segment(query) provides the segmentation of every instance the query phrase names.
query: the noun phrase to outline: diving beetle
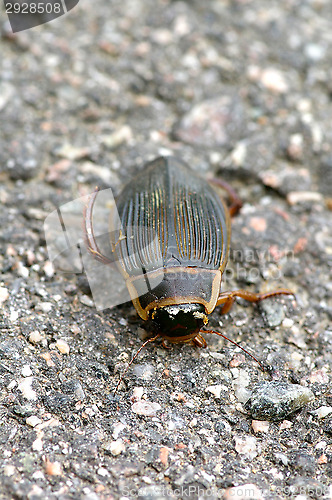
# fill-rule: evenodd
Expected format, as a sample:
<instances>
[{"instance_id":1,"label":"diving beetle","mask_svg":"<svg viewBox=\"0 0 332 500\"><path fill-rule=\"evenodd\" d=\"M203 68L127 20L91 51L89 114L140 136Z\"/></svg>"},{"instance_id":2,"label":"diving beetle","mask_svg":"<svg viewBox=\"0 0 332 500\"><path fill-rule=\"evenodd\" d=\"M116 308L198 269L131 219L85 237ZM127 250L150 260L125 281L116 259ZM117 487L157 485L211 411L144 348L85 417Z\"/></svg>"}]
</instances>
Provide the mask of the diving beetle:
<instances>
[{"instance_id":1,"label":"diving beetle","mask_svg":"<svg viewBox=\"0 0 332 500\"><path fill-rule=\"evenodd\" d=\"M231 203L228 208L213 186L195 173L182 161L174 157L159 157L147 164L143 170L124 187L116 203L122 229L116 241L112 241L112 248L136 310L142 320L150 320L155 335L144 342L131 361L127 369L146 344L160 337L172 343L191 342L200 347L206 347L206 342L201 333L215 333L238 345L221 333L202 329L208 322L208 316L218 306L222 306L221 313L228 313L237 296L253 303L278 295L294 295L289 289L280 289L267 293L254 293L243 289L221 292L222 276L226 266L229 254L231 227L230 219L243 205L234 190L224 181L217 179L212 180L215 185L226 190ZM93 208L98 192L97 190L90 198L84 212L85 241L88 250L93 257L105 264L111 264L112 260L100 251L93 232L92 217ZM141 294L140 289L148 280L152 282L158 277L158 285ZM158 236L159 246L151 245L154 233ZM238 346L252 357L245 349ZM123 373L116 389L123 378Z\"/></svg>"}]
</instances>

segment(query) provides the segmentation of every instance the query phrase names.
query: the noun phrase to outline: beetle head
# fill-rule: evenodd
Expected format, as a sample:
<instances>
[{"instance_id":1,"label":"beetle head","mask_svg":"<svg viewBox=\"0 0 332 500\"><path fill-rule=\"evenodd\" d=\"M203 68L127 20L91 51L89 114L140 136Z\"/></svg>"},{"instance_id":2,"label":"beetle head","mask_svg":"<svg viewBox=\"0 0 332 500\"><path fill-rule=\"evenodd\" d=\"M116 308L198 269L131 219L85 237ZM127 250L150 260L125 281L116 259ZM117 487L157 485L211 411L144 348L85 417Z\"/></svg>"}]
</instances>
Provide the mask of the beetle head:
<instances>
[{"instance_id":1,"label":"beetle head","mask_svg":"<svg viewBox=\"0 0 332 500\"><path fill-rule=\"evenodd\" d=\"M163 337L171 342L180 342L189 340L195 336L208 321L204 305L195 303L189 304L172 305L154 309L151 314L151 318L155 328Z\"/></svg>"}]
</instances>

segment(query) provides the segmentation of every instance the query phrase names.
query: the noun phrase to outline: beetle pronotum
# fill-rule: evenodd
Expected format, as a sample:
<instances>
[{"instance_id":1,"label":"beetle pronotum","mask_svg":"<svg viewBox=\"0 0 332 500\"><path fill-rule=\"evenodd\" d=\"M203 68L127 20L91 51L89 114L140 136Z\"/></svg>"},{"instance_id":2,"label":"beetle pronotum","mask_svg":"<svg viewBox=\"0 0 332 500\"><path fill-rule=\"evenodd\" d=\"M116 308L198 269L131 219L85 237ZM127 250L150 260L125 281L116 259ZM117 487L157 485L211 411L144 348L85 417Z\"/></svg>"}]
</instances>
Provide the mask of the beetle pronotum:
<instances>
[{"instance_id":1,"label":"beetle pronotum","mask_svg":"<svg viewBox=\"0 0 332 500\"><path fill-rule=\"evenodd\" d=\"M230 217L240 209L241 202L231 187L226 183L216 178L213 182L227 191L232 205L228 208L212 186L189 169L187 165L175 157L160 157L151 162L133 179L123 189L116 204L122 227L121 237L112 242L112 248L136 310L142 320L151 320L155 335L144 342L131 361L130 365L144 346L160 337L172 343L191 342L200 347L206 347L206 341L200 332L217 334L238 345L221 333L202 329L208 322L208 316L218 306L222 306L221 313L228 313L237 296L253 303L278 295L294 295L289 289L280 289L267 293L255 293L243 290L221 292L222 275L228 261L231 229ZM93 257L107 265L113 261L100 252L94 236L92 221L92 211L98 191L91 196L85 211L84 218L86 246ZM139 291L147 281L152 282L156 278L160 283L142 295ZM149 245L156 234L159 242L157 246ZM120 386L123 374L116 388ZM252 355L240 346L246 353Z\"/></svg>"}]
</instances>

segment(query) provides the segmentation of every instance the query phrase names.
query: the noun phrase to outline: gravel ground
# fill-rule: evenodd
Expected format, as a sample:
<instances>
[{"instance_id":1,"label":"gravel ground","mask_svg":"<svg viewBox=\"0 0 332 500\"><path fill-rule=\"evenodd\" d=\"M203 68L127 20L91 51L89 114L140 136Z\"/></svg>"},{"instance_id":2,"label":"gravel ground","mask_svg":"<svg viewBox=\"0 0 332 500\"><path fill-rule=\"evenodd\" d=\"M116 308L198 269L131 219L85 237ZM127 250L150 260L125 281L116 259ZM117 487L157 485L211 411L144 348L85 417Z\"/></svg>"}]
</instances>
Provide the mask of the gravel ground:
<instances>
[{"instance_id":1,"label":"gravel ground","mask_svg":"<svg viewBox=\"0 0 332 500\"><path fill-rule=\"evenodd\" d=\"M82 2L68 15L43 26L12 36L1 6L0 140L0 241L1 245L0 422L1 463L0 499L142 499L211 498L238 499L331 498L332 422L331 363L332 341L331 219L332 195L332 5L331 0L212 0L208 2L159 0L114 0ZM115 193L147 160L170 152L183 159L202 175L221 175L237 189L245 204L233 221L232 252L224 287L267 291L281 286L293 289L297 298L273 298L256 308L239 300L229 314L221 317L217 309L210 317L210 327L226 333L271 367L270 373L262 373L255 362L218 336L206 336L209 348L202 350L184 344L165 349L158 342L147 347L127 373L116 397L112 392L124 367L147 334L131 303L103 311L95 310L85 277L55 273L48 259L43 228L44 218L59 205L93 191L95 185L112 188ZM272 393L272 402L255 400L263 393Z\"/></svg>"}]
</instances>

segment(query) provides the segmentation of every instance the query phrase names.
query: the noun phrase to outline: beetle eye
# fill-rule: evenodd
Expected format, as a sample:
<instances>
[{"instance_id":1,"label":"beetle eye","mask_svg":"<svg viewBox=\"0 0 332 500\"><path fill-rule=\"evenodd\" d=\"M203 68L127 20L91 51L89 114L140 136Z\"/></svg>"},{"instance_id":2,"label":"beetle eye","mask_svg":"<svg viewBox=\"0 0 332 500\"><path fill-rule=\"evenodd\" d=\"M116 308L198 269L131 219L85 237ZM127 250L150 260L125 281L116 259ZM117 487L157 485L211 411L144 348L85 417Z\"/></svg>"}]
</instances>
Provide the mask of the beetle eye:
<instances>
[{"instance_id":1,"label":"beetle eye","mask_svg":"<svg viewBox=\"0 0 332 500\"><path fill-rule=\"evenodd\" d=\"M205 307L201 304L182 304L180 305L175 305L163 307L155 310L151 313L151 318L157 331L161 333L163 336L176 339L177 338L186 337L198 333L206 322L206 316Z\"/></svg>"}]
</instances>

